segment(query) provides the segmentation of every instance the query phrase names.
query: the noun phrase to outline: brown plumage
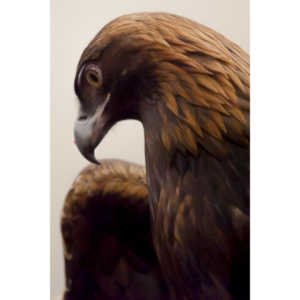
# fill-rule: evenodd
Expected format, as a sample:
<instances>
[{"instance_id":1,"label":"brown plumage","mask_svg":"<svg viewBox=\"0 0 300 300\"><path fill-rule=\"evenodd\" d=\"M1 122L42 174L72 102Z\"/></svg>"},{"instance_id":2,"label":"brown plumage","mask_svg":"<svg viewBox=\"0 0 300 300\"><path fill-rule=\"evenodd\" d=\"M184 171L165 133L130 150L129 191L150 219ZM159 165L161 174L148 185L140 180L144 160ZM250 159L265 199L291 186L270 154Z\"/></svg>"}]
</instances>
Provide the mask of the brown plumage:
<instances>
[{"instance_id":1,"label":"brown plumage","mask_svg":"<svg viewBox=\"0 0 300 300\"><path fill-rule=\"evenodd\" d=\"M61 223L61 227L64 243L64 254L66 274L66 288L64 300L107 300L168 299L167 291L152 243L150 224L150 212L147 200L148 190L145 180L145 169L138 165L117 160L102 160L100 166L90 165L83 170L75 180L66 198Z\"/></svg>"},{"instance_id":2,"label":"brown plumage","mask_svg":"<svg viewBox=\"0 0 300 300\"><path fill-rule=\"evenodd\" d=\"M139 13L120 17L105 26L84 51L80 60L75 80L75 90L80 102L80 112L75 128L75 136L78 148L88 160L95 162L94 149L113 125L118 121L131 118L143 122L145 134L146 169L149 194L147 199L151 213L152 224L151 229L155 251L163 274L174 299L249 299L249 67L249 57L241 48L213 30L183 17L162 13Z\"/></svg>"}]
</instances>

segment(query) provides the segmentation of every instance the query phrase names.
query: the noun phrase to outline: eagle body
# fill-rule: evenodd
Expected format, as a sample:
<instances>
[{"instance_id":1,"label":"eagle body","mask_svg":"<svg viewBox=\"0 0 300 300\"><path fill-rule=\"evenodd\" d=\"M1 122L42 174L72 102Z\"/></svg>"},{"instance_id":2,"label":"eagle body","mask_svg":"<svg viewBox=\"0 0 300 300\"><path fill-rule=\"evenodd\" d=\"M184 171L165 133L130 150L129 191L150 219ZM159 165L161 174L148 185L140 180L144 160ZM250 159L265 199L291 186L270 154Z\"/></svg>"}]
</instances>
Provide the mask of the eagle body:
<instances>
[{"instance_id":1,"label":"eagle body","mask_svg":"<svg viewBox=\"0 0 300 300\"><path fill-rule=\"evenodd\" d=\"M188 19L165 13L139 13L120 17L105 26L90 43L81 56L75 81L75 90L80 102L80 114L75 126L75 138L80 152L92 162L96 162L93 151L112 126L118 121L131 118L142 122L145 134L146 174L148 190L147 203L151 218L151 232L153 244L160 268L172 299L249 299L249 106L249 57L241 48L213 30Z\"/></svg>"},{"instance_id":2,"label":"eagle body","mask_svg":"<svg viewBox=\"0 0 300 300\"><path fill-rule=\"evenodd\" d=\"M242 189L236 192L235 185L246 185L247 177L243 178L238 177L232 167L230 161L218 161L203 152L203 157L196 160L192 158L187 159L179 155L174 159L173 168L167 169L165 164L161 163L157 165L151 165L152 158L147 165L150 192L148 196L154 212L153 233L154 243L161 266L165 273L167 281L179 299L183 299L188 295L190 299L247 299L249 292L249 216L234 204L237 197L246 197L246 192ZM247 160L247 154L241 153L243 159ZM156 175L151 178L151 173Z\"/></svg>"}]
</instances>

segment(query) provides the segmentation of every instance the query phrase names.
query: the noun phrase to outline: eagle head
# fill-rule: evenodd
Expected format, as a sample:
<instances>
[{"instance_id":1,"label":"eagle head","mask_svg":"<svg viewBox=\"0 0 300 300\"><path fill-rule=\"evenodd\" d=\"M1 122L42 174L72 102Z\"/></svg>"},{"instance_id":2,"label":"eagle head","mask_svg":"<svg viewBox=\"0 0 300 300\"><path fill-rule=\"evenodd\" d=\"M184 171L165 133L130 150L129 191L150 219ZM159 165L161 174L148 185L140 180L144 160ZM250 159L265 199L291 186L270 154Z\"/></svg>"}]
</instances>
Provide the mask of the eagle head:
<instances>
[{"instance_id":1,"label":"eagle head","mask_svg":"<svg viewBox=\"0 0 300 300\"><path fill-rule=\"evenodd\" d=\"M153 138L159 139L167 151L177 150L197 156L201 147L215 153L225 151L220 142L224 134L233 136L238 134L240 143L243 139L242 128L246 121L237 98L246 99L249 94L249 65L247 53L221 35L208 28L186 18L164 13L139 13L119 17L105 26L90 43L84 51L79 62L75 79L75 91L80 103L79 114L75 124L75 141L83 156L93 162L97 163L94 154L94 150L112 126L120 120L135 119L142 122L145 130L152 131ZM233 117L236 122L226 120L228 116Z\"/></svg>"}]
</instances>

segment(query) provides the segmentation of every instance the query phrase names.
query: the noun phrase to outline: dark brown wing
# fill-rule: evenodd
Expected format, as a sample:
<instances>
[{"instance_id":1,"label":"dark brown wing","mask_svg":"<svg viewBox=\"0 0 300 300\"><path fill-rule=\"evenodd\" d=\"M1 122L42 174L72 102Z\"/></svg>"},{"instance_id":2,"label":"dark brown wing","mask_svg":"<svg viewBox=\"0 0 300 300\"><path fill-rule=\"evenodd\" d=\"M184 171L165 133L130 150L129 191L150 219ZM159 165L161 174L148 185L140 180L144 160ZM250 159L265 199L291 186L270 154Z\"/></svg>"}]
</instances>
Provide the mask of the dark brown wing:
<instances>
[{"instance_id":1,"label":"dark brown wing","mask_svg":"<svg viewBox=\"0 0 300 300\"><path fill-rule=\"evenodd\" d=\"M66 281L66 288L64 300L131 299L168 299L167 291L153 247L150 226L150 213L147 201L148 190L145 179L145 172L143 167L133 164L116 160L106 160L101 162L101 166L91 165L84 169L76 179L66 198L62 218L61 226L64 243L64 250Z\"/></svg>"}]
</instances>

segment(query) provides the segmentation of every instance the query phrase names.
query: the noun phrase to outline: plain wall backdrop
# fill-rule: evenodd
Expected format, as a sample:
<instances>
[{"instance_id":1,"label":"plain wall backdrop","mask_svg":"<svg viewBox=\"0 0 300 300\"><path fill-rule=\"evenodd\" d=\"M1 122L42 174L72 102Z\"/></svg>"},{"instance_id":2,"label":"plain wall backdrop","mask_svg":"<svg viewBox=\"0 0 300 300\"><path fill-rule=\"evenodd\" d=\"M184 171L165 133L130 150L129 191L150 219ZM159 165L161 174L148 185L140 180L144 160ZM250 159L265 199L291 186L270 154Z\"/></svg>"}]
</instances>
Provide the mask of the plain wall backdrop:
<instances>
[{"instance_id":1,"label":"plain wall backdrop","mask_svg":"<svg viewBox=\"0 0 300 300\"><path fill-rule=\"evenodd\" d=\"M60 219L64 198L75 177L87 163L76 148L73 141L73 125L77 112L77 104L75 95L73 91L73 83L76 67L82 51L101 28L109 21L123 14L142 11L163 11L182 15L210 27L223 34L249 52L249 0L219 0L195 1L169 0L135 1L131 0L121 1L111 0L107 1L93 0L52 0L51 5L51 300L62 294L65 285L62 240L60 232ZM137 163L144 164L144 140L142 127L137 121L126 121L120 123L110 131L96 151L97 158L119 158Z\"/></svg>"}]
</instances>

